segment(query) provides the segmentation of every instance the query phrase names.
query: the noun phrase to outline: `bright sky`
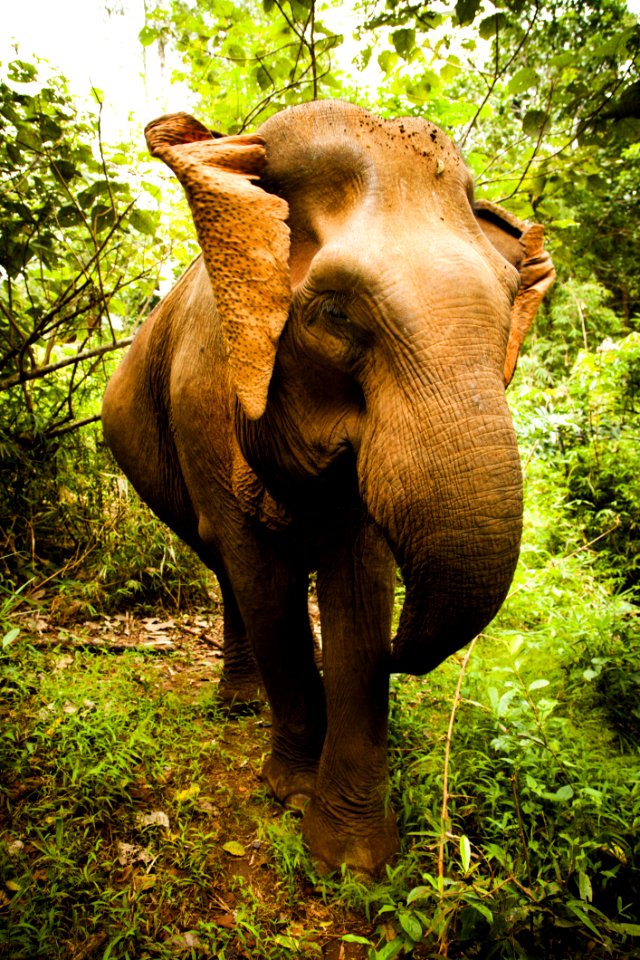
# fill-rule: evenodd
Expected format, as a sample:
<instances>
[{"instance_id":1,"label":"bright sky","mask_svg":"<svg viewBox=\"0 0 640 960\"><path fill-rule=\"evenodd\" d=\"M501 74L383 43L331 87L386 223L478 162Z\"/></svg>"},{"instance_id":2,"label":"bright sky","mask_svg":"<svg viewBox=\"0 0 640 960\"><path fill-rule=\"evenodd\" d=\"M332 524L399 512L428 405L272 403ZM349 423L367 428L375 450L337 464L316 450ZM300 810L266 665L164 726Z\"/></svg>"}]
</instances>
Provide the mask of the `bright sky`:
<instances>
[{"instance_id":1,"label":"bright sky","mask_svg":"<svg viewBox=\"0 0 640 960\"><path fill-rule=\"evenodd\" d=\"M107 139L125 136L130 127L130 113L142 125L159 114L190 108L187 91L170 85L168 76L162 77L155 44L144 50L137 39L144 22L144 0L14 0L5 5L1 18L0 59L4 64L17 55L28 60L33 54L49 61L67 76L75 95L88 95L91 85L100 89L104 94L103 133ZM640 0L627 0L628 9L640 15ZM105 12L105 4L115 11L110 15ZM145 87L145 56L147 83Z\"/></svg>"},{"instance_id":2,"label":"bright sky","mask_svg":"<svg viewBox=\"0 0 640 960\"><path fill-rule=\"evenodd\" d=\"M4 65L17 56L28 61L33 55L48 61L68 78L73 95L89 97L91 86L98 88L104 96L103 117L103 132L106 138L123 136L130 125L129 116L133 113L138 121L144 123L165 112L189 108L186 91L169 87L168 80L161 77L156 45L144 49L137 38L144 23L144 0L42 0L15 0L3 9L0 42L0 59ZM104 10L107 5L115 11L110 15ZM149 86L145 85L145 71Z\"/></svg>"}]
</instances>

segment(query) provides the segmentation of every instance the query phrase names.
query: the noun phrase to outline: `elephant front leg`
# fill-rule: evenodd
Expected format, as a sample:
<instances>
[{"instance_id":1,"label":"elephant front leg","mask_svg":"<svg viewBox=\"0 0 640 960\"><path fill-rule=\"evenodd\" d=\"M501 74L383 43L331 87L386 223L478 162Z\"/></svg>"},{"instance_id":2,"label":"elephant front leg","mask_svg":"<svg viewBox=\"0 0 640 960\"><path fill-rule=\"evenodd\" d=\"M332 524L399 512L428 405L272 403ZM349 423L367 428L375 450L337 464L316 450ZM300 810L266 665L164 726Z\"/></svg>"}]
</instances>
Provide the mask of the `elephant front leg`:
<instances>
[{"instance_id":1,"label":"elephant front leg","mask_svg":"<svg viewBox=\"0 0 640 960\"><path fill-rule=\"evenodd\" d=\"M396 566L386 545L374 527L367 525L346 542L326 554L318 573L318 591L323 635L324 679L327 708L327 733L319 769L315 796L307 809L302 828L310 850L322 869L334 869L344 863L358 872L375 875L398 850L399 840L395 818L387 803L388 776L387 745L389 669L389 649Z\"/></svg>"}]
</instances>

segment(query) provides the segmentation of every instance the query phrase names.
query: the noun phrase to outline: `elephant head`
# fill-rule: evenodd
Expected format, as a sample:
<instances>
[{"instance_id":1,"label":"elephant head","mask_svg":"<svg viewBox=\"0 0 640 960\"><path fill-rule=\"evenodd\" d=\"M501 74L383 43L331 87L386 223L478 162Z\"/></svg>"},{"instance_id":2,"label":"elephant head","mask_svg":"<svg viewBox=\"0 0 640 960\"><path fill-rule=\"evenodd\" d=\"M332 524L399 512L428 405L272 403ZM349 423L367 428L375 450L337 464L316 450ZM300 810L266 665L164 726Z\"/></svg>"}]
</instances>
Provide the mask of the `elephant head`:
<instances>
[{"instance_id":1,"label":"elephant head","mask_svg":"<svg viewBox=\"0 0 640 960\"><path fill-rule=\"evenodd\" d=\"M480 631L497 611L509 587L519 551L522 505L521 478L516 441L505 397L521 343L555 271L542 243L542 227L527 225L492 203L474 201L472 179L457 149L440 129L416 117L385 121L344 102L320 101L289 109L267 120L254 135L218 138L184 113L160 119L146 129L150 150L174 170L187 192L226 342L231 382L237 399L236 431L244 457L277 499L296 501L295 490L343 461L354 465L360 501L392 550L406 583L406 602L391 654L391 669L423 674Z\"/></svg>"}]
</instances>

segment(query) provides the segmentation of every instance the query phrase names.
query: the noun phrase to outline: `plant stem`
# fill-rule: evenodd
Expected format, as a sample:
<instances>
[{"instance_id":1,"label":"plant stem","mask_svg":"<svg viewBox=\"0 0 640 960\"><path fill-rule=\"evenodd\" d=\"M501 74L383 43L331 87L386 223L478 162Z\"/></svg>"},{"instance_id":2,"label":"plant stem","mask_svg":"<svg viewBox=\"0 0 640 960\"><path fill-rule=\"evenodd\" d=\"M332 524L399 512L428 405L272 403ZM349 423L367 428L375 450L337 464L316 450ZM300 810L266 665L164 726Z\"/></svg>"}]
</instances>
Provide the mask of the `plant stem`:
<instances>
[{"instance_id":1,"label":"plant stem","mask_svg":"<svg viewBox=\"0 0 640 960\"><path fill-rule=\"evenodd\" d=\"M443 793L441 813L442 828L438 854L438 876L440 880L444 880L444 850L447 838L446 824L448 820L448 809L449 793L448 789L449 775L450 751L455 718L459 704L462 684L468 664L478 637L475 637L469 645L462 662L451 711L445 743L443 782Z\"/></svg>"}]
</instances>

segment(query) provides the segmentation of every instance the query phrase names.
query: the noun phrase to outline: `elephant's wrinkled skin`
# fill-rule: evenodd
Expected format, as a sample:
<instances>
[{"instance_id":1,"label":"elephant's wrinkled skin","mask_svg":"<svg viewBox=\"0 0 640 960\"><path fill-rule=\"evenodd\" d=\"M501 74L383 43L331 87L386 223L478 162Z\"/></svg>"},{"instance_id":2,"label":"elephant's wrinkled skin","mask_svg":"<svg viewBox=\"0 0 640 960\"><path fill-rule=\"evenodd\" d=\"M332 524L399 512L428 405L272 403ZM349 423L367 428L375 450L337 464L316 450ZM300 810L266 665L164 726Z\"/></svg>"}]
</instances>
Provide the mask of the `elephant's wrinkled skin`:
<instances>
[{"instance_id":1,"label":"elephant's wrinkled skin","mask_svg":"<svg viewBox=\"0 0 640 960\"><path fill-rule=\"evenodd\" d=\"M521 341L554 272L537 225L527 226L492 204L474 203L470 175L451 141L435 127L417 118L383 121L347 103L328 101L303 104L272 117L253 135L217 139L187 114L163 117L146 128L151 151L173 168L186 189L203 253L153 312L108 386L103 413L105 436L123 470L158 516L194 548L219 579L224 599L225 697L250 700L262 681L273 711L272 751L263 772L276 798L295 807L306 804L302 832L318 862L374 872L394 853L399 842L393 813L385 806L388 683L390 672L426 673L484 628L505 598L517 559L521 527L521 479L517 446L504 394ZM307 606L308 575L315 569L323 637L323 677L316 667ZM406 583L406 600L396 638L390 639L396 562Z\"/></svg>"}]
</instances>

